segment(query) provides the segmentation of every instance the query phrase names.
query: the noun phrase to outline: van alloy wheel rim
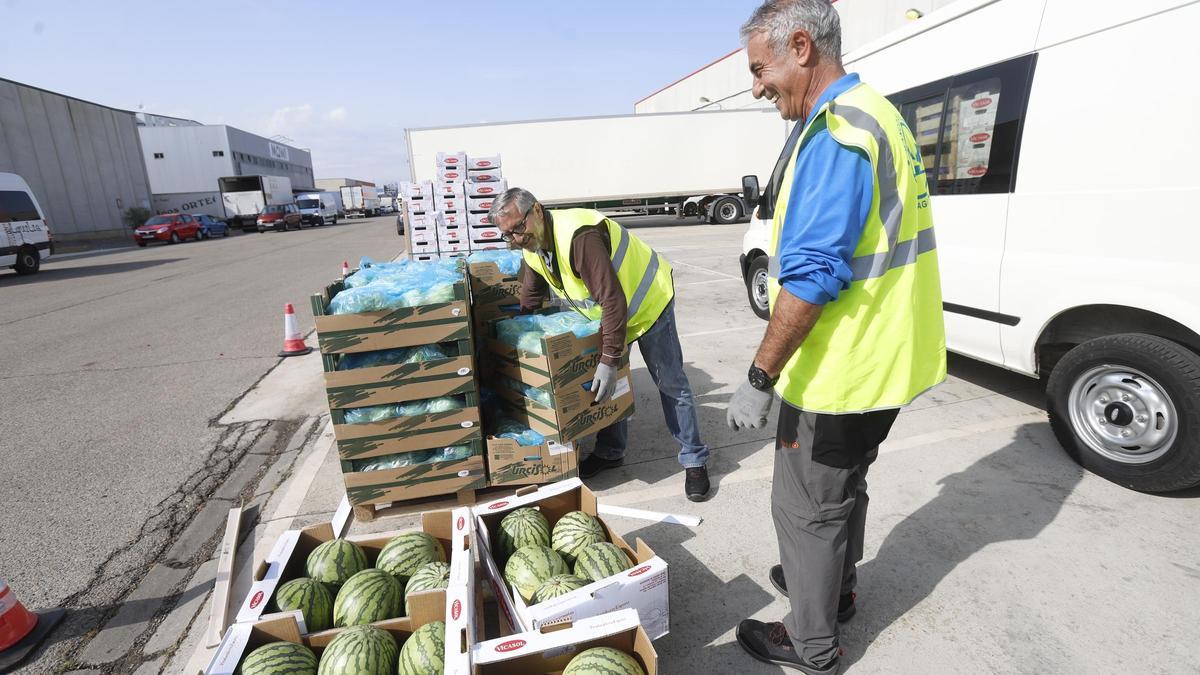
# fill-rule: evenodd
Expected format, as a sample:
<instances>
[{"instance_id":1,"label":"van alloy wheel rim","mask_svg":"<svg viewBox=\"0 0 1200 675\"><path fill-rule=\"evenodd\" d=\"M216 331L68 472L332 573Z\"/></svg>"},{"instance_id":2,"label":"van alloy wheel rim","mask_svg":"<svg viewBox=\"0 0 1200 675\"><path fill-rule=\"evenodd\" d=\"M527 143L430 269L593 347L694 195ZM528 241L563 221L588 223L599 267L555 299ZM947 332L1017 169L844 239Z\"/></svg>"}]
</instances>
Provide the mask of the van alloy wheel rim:
<instances>
[{"instance_id":1,"label":"van alloy wheel rim","mask_svg":"<svg viewBox=\"0 0 1200 675\"><path fill-rule=\"evenodd\" d=\"M722 219L729 220L737 219L737 206L728 201L721 204L718 209L719 214Z\"/></svg>"},{"instance_id":2,"label":"van alloy wheel rim","mask_svg":"<svg viewBox=\"0 0 1200 675\"><path fill-rule=\"evenodd\" d=\"M1139 465L1158 460L1171 448L1177 435L1179 419L1175 405L1163 387L1144 373L1130 367L1105 364L1092 368L1077 378L1068 395L1068 404L1071 422L1077 434L1089 448L1107 459L1124 464Z\"/></svg>"},{"instance_id":3,"label":"van alloy wheel rim","mask_svg":"<svg viewBox=\"0 0 1200 675\"><path fill-rule=\"evenodd\" d=\"M766 270L760 270L755 273L752 282L752 286L755 304L762 308L767 308L769 303L768 294L768 276Z\"/></svg>"}]
</instances>

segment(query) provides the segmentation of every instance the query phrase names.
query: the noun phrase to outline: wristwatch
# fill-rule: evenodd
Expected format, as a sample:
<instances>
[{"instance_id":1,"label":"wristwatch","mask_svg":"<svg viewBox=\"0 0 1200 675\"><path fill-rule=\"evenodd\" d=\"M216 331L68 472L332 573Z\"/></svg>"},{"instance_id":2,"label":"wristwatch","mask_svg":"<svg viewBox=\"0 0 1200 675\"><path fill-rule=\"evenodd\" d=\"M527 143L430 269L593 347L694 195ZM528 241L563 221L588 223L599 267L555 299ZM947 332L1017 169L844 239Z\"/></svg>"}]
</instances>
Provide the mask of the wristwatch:
<instances>
[{"instance_id":1,"label":"wristwatch","mask_svg":"<svg viewBox=\"0 0 1200 675\"><path fill-rule=\"evenodd\" d=\"M751 385L756 389L763 391L768 391L772 389L778 380L778 376L772 377L768 376L766 372L752 363L748 373L748 378Z\"/></svg>"}]
</instances>

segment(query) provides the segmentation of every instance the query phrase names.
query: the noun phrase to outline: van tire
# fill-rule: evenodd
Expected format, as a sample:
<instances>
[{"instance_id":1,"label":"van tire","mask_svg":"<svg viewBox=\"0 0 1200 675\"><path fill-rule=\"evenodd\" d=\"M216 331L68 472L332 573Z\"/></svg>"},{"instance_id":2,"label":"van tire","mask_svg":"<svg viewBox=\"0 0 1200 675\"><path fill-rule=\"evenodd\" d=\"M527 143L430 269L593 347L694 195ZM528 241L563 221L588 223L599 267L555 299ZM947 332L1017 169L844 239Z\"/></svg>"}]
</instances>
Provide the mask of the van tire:
<instances>
[{"instance_id":1,"label":"van tire","mask_svg":"<svg viewBox=\"0 0 1200 675\"><path fill-rule=\"evenodd\" d=\"M766 292L766 282L769 258L765 255L759 255L751 260L747 270L746 280L747 294L750 306L755 315L764 320L769 320L770 315Z\"/></svg>"},{"instance_id":2,"label":"van tire","mask_svg":"<svg viewBox=\"0 0 1200 675\"><path fill-rule=\"evenodd\" d=\"M742 207L738 200L732 197L723 197L716 202L713 206L712 215L712 222L716 224L729 224L736 223L742 216Z\"/></svg>"},{"instance_id":3,"label":"van tire","mask_svg":"<svg viewBox=\"0 0 1200 675\"><path fill-rule=\"evenodd\" d=\"M1047 384L1048 410L1052 429L1067 453L1086 469L1117 484L1140 492L1157 493L1179 490L1200 484L1200 355L1170 340L1138 332L1096 338L1072 348L1054 367ZM1130 433L1130 446L1124 446L1112 441L1117 431Z\"/></svg>"},{"instance_id":4,"label":"van tire","mask_svg":"<svg viewBox=\"0 0 1200 675\"><path fill-rule=\"evenodd\" d=\"M25 246L18 250L13 268L19 275L30 275L36 273L40 268L40 255L35 247Z\"/></svg>"}]
</instances>

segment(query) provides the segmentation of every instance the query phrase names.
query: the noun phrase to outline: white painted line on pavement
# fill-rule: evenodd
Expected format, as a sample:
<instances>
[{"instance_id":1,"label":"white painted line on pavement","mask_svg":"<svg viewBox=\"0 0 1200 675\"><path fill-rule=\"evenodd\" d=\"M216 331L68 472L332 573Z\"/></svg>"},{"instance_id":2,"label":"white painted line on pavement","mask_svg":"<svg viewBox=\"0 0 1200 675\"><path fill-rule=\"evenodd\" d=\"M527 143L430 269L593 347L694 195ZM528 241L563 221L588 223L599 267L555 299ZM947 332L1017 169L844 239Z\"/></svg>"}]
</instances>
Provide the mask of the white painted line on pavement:
<instances>
[{"instance_id":1,"label":"white painted line on pavement","mask_svg":"<svg viewBox=\"0 0 1200 675\"><path fill-rule=\"evenodd\" d=\"M748 325L722 329L684 334L679 335L680 339L718 334L742 331L758 328L760 328L758 325L752 324L753 325ZM765 329L766 324L762 323L761 328Z\"/></svg>"},{"instance_id":2,"label":"white painted line on pavement","mask_svg":"<svg viewBox=\"0 0 1200 675\"><path fill-rule=\"evenodd\" d=\"M714 270L701 266L681 261L673 261L670 263L674 266L682 266L691 268L711 274L741 281L741 277Z\"/></svg>"},{"instance_id":3,"label":"white painted line on pavement","mask_svg":"<svg viewBox=\"0 0 1200 675\"><path fill-rule=\"evenodd\" d=\"M717 279L680 283L674 285L677 287L690 286L707 284L737 282L742 284L742 279L732 278L722 278Z\"/></svg>"}]
</instances>

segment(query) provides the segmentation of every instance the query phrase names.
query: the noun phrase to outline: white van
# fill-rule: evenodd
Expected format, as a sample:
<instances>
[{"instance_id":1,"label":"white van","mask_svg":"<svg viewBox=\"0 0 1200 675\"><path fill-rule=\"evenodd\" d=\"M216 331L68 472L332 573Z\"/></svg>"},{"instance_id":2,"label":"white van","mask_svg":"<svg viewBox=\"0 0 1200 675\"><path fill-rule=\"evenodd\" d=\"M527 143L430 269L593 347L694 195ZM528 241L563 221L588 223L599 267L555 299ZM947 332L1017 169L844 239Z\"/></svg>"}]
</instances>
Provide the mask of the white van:
<instances>
[{"instance_id":1,"label":"white van","mask_svg":"<svg viewBox=\"0 0 1200 675\"><path fill-rule=\"evenodd\" d=\"M1200 1L961 0L845 57L846 69L888 96L901 111L917 139L929 176L942 282L948 346L952 351L1046 380L1050 422L1062 446L1089 470L1136 491L1162 492L1200 485L1200 228L1195 211L1200 199L1200 127L1189 117L1200 105L1200 92L1188 79L1200 66L1195 30L1200 24ZM744 239L742 265L752 307L765 317L765 277L775 178L765 188L759 211ZM757 192L757 179L746 177L746 192Z\"/></svg>"},{"instance_id":2,"label":"white van","mask_svg":"<svg viewBox=\"0 0 1200 675\"><path fill-rule=\"evenodd\" d=\"M19 274L27 275L35 273L39 270L41 262L51 256L54 248L51 234L39 203L24 179L13 173L0 173L0 267L11 267Z\"/></svg>"},{"instance_id":3,"label":"white van","mask_svg":"<svg viewBox=\"0 0 1200 675\"><path fill-rule=\"evenodd\" d=\"M341 200L340 193L334 192L314 192L295 195L295 202L301 213L302 222L315 225L337 224L339 215Z\"/></svg>"}]
</instances>

